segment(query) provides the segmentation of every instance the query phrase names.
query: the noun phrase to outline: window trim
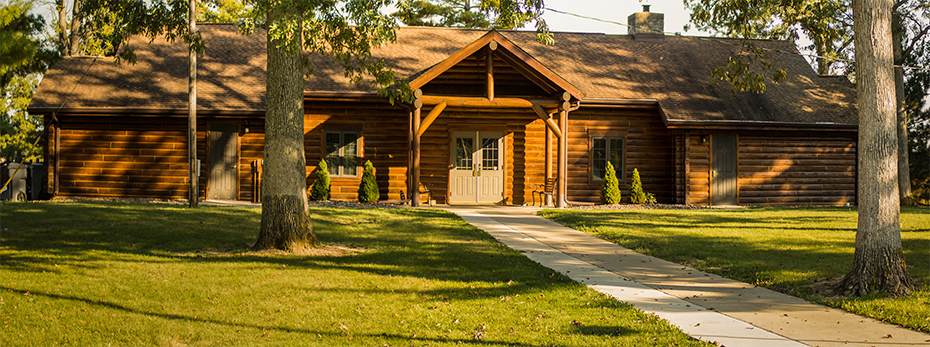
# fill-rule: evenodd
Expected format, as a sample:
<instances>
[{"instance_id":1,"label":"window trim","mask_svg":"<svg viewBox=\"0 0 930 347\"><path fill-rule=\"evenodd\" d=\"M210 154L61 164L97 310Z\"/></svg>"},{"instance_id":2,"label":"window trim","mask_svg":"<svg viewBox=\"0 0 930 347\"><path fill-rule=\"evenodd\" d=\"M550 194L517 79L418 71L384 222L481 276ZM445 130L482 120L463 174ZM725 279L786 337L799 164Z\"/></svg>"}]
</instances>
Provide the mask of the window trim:
<instances>
[{"instance_id":1,"label":"window trim","mask_svg":"<svg viewBox=\"0 0 930 347\"><path fill-rule=\"evenodd\" d=\"M321 160L325 161L327 157L327 135L332 134L338 134L340 141L339 146L340 152L344 151L345 144L343 143L345 134L356 134L356 156L357 162L355 174L349 175L343 174L344 166L333 166L327 163L330 177L337 178L360 178L362 174L363 142L362 131L355 129L331 129L329 130L324 130L321 138L322 142L321 151L322 151ZM344 152L340 155L344 156Z\"/></svg>"},{"instance_id":2,"label":"window trim","mask_svg":"<svg viewBox=\"0 0 930 347\"><path fill-rule=\"evenodd\" d=\"M609 158L610 146L610 139L619 139L622 144L620 163L622 167L618 170L618 181L621 185L626 183L626 171L627 167L626 163L627 155L627 137L625 133L605 132L589 132L588 137L588 161L589 159L588 171L589 183L594 184L601 184L605 181L594 176L595 170L594 165L595 161L594 154L594 139L606 139L608 148L607 147L608 156Z\"/></svg>"}]
</instances>

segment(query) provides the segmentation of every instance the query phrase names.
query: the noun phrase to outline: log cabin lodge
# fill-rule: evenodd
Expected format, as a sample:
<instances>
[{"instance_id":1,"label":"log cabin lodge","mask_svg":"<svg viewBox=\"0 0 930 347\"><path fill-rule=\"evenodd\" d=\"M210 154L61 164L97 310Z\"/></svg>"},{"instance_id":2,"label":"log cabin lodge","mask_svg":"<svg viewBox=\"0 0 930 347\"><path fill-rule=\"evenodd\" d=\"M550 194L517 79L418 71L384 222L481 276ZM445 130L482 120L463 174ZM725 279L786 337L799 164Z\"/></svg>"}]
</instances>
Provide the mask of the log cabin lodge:
<instances>
[{"instance_id":1,"label":"log cabin lodge","mask_svg":"<svg viewBox=\"0 0 930 347\"><path fill-rule=\"evenodd\" d=\"M310 54L314 75L306 81L304 129L308 187L313 183L318 163L326 159L331 177L331 195L334 200L355 200L365 160L375 165L382 200L398 201L410 196L417 205L429 199L448 204L530 204L545 184L554 181L556 205L598 202L607 162L613 163L626 202L634 168L639 170L644 190L654 194L660 203L704 205L836 205L856 202L857 120L854 86L843 77L817 75L790 41L753 41L776 67L787 69L787 79L778 84L768 83L765 93L734 92L728 82L714 83L711 73L741 49L739 40L663 35L661 13L642 12L629 15L630 34L554 33L555 45L537 44L535 32L417 27L398 28L397 42L373 49L373 57L382 59L417 92L416 102L392 105L368 83L350 84L334 59ZM187 110L188 57L185 43L133 38L129 43L137 56L137 64L117 63L111 58L73 57L62 60L47 72L28 110L44 116L47 126L44 134L48 192L54 196L186 198L188 183ZM264 133L266 44L264 32L241 37L233 24L200 24L207 50L198 59L197 155L200 160L200 199L259 200ZM426 186L432 194L418 194Z\"/></svg>"}]
</instances>

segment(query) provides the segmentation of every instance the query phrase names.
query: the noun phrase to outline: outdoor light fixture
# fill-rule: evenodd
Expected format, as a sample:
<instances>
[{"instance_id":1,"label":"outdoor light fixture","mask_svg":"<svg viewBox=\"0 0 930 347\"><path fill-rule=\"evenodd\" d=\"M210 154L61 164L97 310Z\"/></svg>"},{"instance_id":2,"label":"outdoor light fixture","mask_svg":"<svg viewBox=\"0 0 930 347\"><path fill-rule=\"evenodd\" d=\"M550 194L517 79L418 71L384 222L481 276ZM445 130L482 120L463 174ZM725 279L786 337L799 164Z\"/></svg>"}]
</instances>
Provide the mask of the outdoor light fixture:
<instances>
[{"instance_id":1,"label":"outdoor light fixture","mask_svg":"<svg viewBox=\"0 0 930 347\"><path fill-rule=\"evenodd\" d=\"M708 142L708 135L702 135L700 139L701 139L701 143L703 144Z\"/></svg>"},{"instance_id":2,"label":"outdoor light fixture","mask_svg":"<svg viewBox=\"0 0 930 347\"><path fill-rule=\"evenodd\" d=\"M244 129L244 133L248 133L250 132L249 123L248 125L248 120L246 120L245 123Z\"/></svg>"}]
</instances>

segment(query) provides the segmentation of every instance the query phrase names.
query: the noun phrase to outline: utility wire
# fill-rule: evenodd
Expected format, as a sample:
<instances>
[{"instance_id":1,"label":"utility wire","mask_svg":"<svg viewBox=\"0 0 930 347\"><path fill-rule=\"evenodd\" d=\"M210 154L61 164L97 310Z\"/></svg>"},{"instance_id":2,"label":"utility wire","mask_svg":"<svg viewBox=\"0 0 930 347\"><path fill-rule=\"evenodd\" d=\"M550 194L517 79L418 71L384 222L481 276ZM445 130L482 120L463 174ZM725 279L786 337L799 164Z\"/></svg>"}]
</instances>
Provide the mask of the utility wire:
<instances>
[{"instance_id":1,"label":"utility wire","mask_svg":"<svg viewBox=\"0 0 930 347\"><path fill-rule=\"evenodd\" d=\"M808 54L797 52L792 52L783 50L766 48L761 48L762 50L782 53L787 54L794 54L811 58L825 59L834 61L843 62L847 64L851 64L855 62L854 60L839 58L822 56L814 54ZM605 23L628 27L628 24L586 16L545 7L544 9L549 11L585 19L593 20ZM707 37L690 36L693 38L734 46L739 46L739 44L728 42L713 38ZM904 69L915 70L930 71L930 68L900 65L893 65L893 67L899 67ZM652 31L652 33L661 33L669 35L682 36L680 32L660 32Z\"/></svg>"}]
</instances>

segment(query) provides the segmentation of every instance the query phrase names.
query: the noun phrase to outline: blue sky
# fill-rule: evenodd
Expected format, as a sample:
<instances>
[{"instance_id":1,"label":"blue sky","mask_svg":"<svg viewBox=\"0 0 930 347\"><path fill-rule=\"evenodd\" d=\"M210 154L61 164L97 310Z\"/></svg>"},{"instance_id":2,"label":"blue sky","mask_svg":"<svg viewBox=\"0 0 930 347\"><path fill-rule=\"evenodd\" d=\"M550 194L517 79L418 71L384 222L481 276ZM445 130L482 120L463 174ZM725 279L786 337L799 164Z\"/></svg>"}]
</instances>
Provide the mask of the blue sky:
<instances>
[{"instance_id":1,"label":"blue sky","mask_svg":"<svg viewBox=\"0 0 930 347\"><path fill-rule=\"evenodd\" d=\"M651 4L650 12L665 13L665 30L669 32L680 32L684 35L697 36L710 36L706 33L692 29L686 32L683 28L689 21L690 11L686 10L682 0L651 0L642 2L637 0L545 0L546 6L552 9L615 22L626 23L626 19L630 14L642 11L642 4ZM552 31L585 32L596 32L614 34L626 34L626 27L547 11L544 16Z\"/></svg>"}]
</instances>

